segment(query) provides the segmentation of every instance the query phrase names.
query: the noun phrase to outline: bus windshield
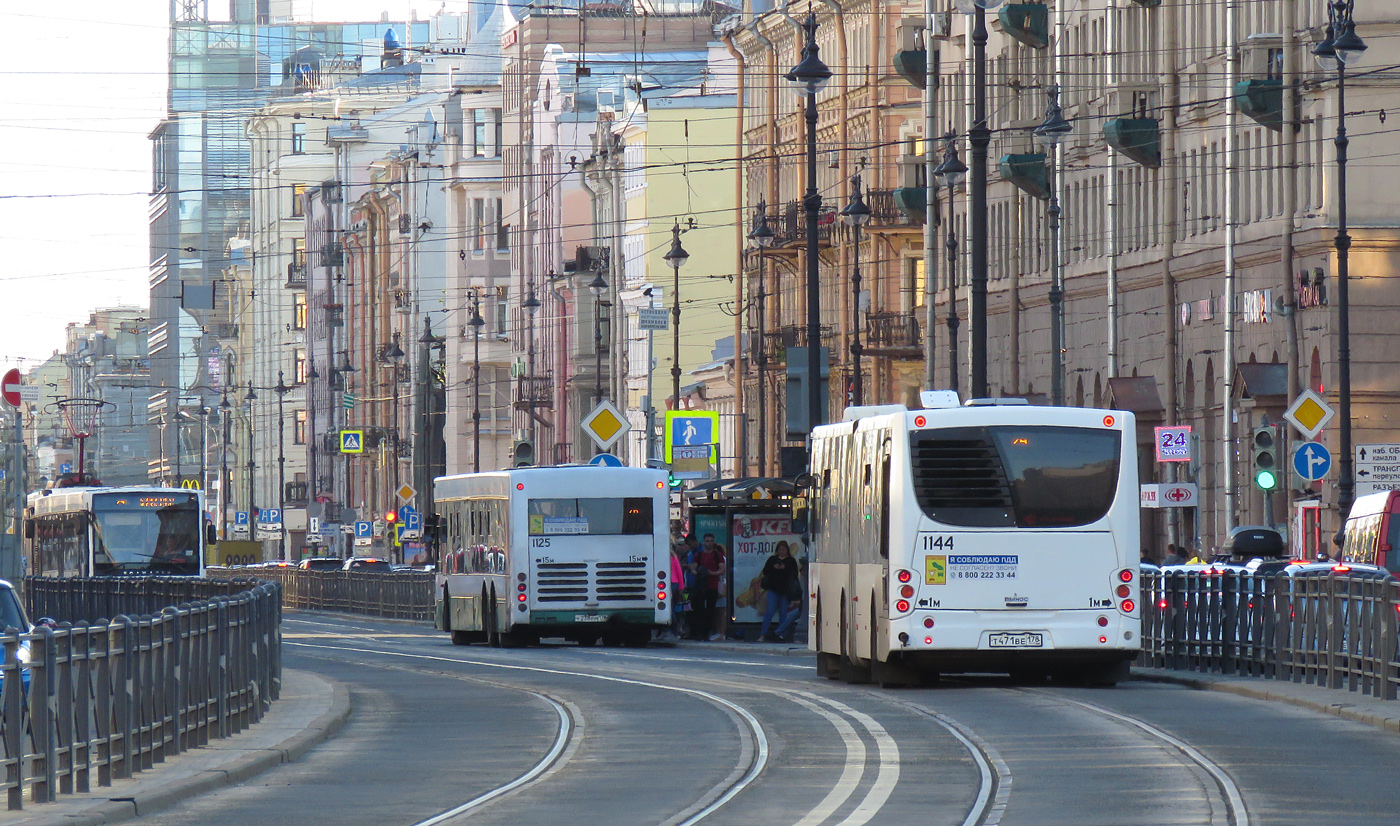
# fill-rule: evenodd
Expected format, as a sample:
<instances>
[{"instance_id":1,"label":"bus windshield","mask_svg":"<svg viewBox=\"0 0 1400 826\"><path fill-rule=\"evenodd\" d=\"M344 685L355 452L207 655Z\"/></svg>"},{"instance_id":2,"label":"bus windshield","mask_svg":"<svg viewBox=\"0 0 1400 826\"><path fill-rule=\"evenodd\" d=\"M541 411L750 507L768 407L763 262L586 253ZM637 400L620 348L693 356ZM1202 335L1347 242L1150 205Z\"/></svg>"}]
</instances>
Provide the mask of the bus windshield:
<instances>
[{"instance_id":1,"label":"bus windshield","mask_svg":"<svg viewBox=\"0 0 1400 826\"><path fill-rule=\"evenodd\" d=\"M96 542L94 549L94 573L134 572L147 570L185 572L199 567L201 517L196 496L185 494L114 494L109 496L94 497L93 506Z\"/></svg>"},{"instance_id":2,"label":"bus windshield","mask_svg":"<svg viewBox=\"0 0 1400 826\"><path fill-rule=\"evenodd\" d=\"M652 500L648 497L627 497L623 498L554 498L530 499L528 503L529 534L533 536L556 535L649 535L653 533L653 517Z\"/></svg>"},{"instance_id":3,"label":"bus windshield","mask_svg":"<svg viewBox=\"0 0 1400 826\"><path fill-rule=\"evenodd\" d=\"M1076 427L1003 425L980 427L946 428L911 433L911 456L915 493L927 517L951 526L1045 528L1084 526L1104 517L1113 503L1118 485L1121 435L1115 431Z\"/></svg>"}]
</instances>

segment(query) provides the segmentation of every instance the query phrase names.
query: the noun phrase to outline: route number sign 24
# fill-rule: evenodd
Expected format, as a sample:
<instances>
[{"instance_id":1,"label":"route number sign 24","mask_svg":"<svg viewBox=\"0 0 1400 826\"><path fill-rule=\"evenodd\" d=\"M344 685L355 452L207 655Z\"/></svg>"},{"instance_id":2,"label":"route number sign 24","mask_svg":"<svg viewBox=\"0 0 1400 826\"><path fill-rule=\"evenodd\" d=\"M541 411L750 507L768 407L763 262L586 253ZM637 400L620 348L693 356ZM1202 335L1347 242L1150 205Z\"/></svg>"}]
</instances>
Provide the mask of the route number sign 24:
<instances>
[{"instance_id":1,"label":"route number sign 24","mask_svg":"<svg viewBox=\"0 0 1400 826\"><path fill-rule=\"evenodd\" d=\"M1191 426L1176 426L1172 427L1155 427L1156 459L1159 462L1187 462L1191 460Z\"/></svg>"}]
</instances>

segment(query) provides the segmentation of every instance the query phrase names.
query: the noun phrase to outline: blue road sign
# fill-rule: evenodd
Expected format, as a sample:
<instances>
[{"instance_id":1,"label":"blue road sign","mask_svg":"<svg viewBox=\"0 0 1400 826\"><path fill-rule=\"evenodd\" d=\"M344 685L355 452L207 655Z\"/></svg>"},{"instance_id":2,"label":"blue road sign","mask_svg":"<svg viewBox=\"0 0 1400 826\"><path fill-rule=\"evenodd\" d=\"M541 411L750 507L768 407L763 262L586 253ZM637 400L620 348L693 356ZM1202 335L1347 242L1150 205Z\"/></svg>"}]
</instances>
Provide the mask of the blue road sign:
<instances>
[{"instance_id":1,"label":"blue road sign","mask_svg":"<svg viewBox=\"0 0 1400 826\"><path fill-rule=\"evenodd\" d=\"M707 417L676 416L672 424L672 445L690 446L695 445L706 445L714 443L712 426L713 420Z\"/></svg>"},{"instance_id":2,"label":"blue road sign","mask_svg":"<svg viewBox=\"0 0 1400 826\"><path fill-rule=\"evenodd\" d=\"M282 523L282 513L281 509L273 508L263 508L259 513L259 522L271 525L276 525Z\"/></svg>"},{"instance_id":3,"label":"blue road sign","mask_svg":"<svg viewBox=\"0 0 1400 826\"><path fill-rule=\"evenodd\" d=\"M245 526L249 524L249 512L245 511L237 511L235 514L235 525L240 525Z\"/></svg>"},{"instance_id":4,"label":"blue road sign","mask_svg":"<svg viewBox=\"0 0 1400 826\"><path fill-rule=\"evenodd\" d=\"M61 474L67 474L72 472L72 465L69 463L61 463L59 469Z\"/></svg>"},{"instance_id":5,"label":"blue road sign","mask_svg":"<svg viewBox=\"0 0 1400 826\"><path fill-rule=\"evenodd\" d=\"M600 453L591 458L588 464L593 465L611 467L624 467L623 463L617 456L606 453Z\"/></svg>"},{"instance_id":6,"label":"blue road sign","mask_svg":"<svg viewBox=\"0 0 1400 826\"><path fill-rule=\"evenodd\" d=\"M1312 481L1320 480L1326 476L1330 469L1332 461L1329 450L1323 445L1315 442L1305 442L1296 448L1293 455L1293 466L1296 473L1305 480Z\"/></svg>"},{"instance_id":7,"label":"blue road sign","mask_svg":"<svg viewBox=\"0 0 1400 826\"><path fill-rule=\"evenodd\" d=\"M404 515L402 526L405 531L414 532L421 532L422 528L422 515L415 511Z\"/></svg>"},{"instance_id":8,"label":"blue road sign","mask_svg":"<svg viewBox=\"0 0 1400 826\"><path fill-rule=\"evenodd\" d=\"M355 536L357 539L366 538L372 538L373 534L373 527L371 521L355 521Z\"/></svg>"}]
</instances>

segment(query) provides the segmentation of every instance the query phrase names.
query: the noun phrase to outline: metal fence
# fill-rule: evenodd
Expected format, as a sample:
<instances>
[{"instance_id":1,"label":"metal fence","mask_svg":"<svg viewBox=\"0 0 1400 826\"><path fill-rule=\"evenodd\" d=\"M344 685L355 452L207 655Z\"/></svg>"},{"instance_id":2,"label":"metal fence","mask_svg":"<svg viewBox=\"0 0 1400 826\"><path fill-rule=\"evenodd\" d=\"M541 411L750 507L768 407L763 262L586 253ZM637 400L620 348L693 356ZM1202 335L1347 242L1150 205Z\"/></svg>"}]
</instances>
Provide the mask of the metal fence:
<instances>
[{"instance_id":1,"label":"metal fence","mask_svg":"<svg viewBox=\"0 0 1400 826\"><path fill-rule=\"evenodd\" d=\"M84 578L27 577L24 582L26 608L32 622L47 617L59 621L95 623L101 618L159 613L168 606L203 601L244 592L259 584L261 580L245 576L218 580L187 577L161 576L157 577Z\"/></svg>"},{"instance_id":2,"label":"metal fence","mask_svg":"<svg viewBox=\"0 0 1400 826\"><path fill-rule=\"evenodd\" d=\"M252 577L281 583L283 590L283 603L287 608L335 611L378 617L424 621L432 619L434 606L434 573L422 571L400 571L389 573L374 573L354 571L317 571L288 567L271 566L210 571L210 577Z\"/></svg>"},{"instance_id":3,"label":"metal fence","mask_svg":"<svg viewBox=\"0 0 1400 826\"><path fill-rule=\"evenodd\" d=\"M1143 645L1140 666L1260 677L1355 691L1382 699L1396 699L1400 681L1400 583L1392 577L1313 571L1296 575L1230 572L1150 573L1142 575Z\"/></svg>"},{"instance_id":4,"label":"metal fence","mask_svg":"<svg viewBox=\"0 0 1400 826\"><path fill-rule=\"evenodd\" d=\"M237 733L260 720L281 689L280 625L281 605L279 584L246 582L219 583L210 587L238 587L242 591L135 616L120 615L111 620L65 622L24 634L9 628L0 638L4 653L0 669L0 742L3 746L3 783L10 811L22 808L27 788L30 802L51 802L59 794L89 792L95 773L98 786L107 786L179 753ZM104 580L111 585L130 583L125 580Z\"/></svg>"}]
</instances>

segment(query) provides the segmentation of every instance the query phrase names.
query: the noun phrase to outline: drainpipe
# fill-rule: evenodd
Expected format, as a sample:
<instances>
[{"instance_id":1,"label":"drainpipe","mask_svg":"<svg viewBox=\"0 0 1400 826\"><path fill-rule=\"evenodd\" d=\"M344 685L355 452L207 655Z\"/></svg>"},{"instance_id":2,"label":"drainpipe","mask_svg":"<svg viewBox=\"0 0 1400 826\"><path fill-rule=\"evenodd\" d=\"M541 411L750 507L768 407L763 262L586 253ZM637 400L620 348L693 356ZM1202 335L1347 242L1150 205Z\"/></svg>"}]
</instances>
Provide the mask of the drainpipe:
<instances>
[{"instance_id":1,"label":"drainpipe","mask_svg":"<svg viewBox=\"0 0 1400 826\"><path fill-rule=\"evenodd\" d=\"M1165 346L1165 425L1173 426L1179 423L1177 309L1176 285L1172 270L1178 226L1179 195L1176 154L1176 113L1180 98L1180 83L1175 51L1168 51L1166 73L1160 85L1166 89L1167 98L1162 109L1164 121L1162 151L1164 184L1161 189L1163 225L1160 285L1164 312L1162 317ZM1169 508L1167 515L1167 542L1181 546L1181 508ZM1176 15L1169 14L1164 16L1163 29L1164 42L1177 43ZM1178 482L1179 463L1165 463L1166 482Z\"/></svg>"},{"instance_id":2,"label":"drainpipe","mask_svg":"<svg viewBox=\"0 0 1400 826\"><path fill-rule=\"evenodd\" d=\"M938 257L935 250L937 227L940 222L937 211L937 196L933 171L936 167L934 133L937 75L934 59L933 39L935 24L935 17L932 0L926 0L925 30L926 71L925 75L924 110L925 221L923 234L924 248L925 294L924 389L933 389L935 380L935 332L936 318L935 295Z\"/></svg>"},{"instance_id":3,"label":"drainpipe","mask_svg":"<svg viewBox=\"0 0 1400 826\"><path fill-rule=\"evenodd\" d=\"M848 134L848 100L851 83L847 41L844 23L844 8L835 0L820 0L823 4L832 9L835 17L837 34L838 66L832 68L834 76L840 82L837 110L838 121L837 132L839 142L838 183L838 210L849 202L851 168L850 145L846 138ZM844 353L850 353L850 340L856 331L852 326L855 317L854 297L849 289L837 289L841 306L840 316L842 324L848 328L841 347ZM844 275L849 272L852 254L858 255L858 251L852 249L852 245L842 244L840 248L840 269L834 281L839 283ZM873 289L879 282L878 271L873 252L875 244L873 236L866 235L870 238L872 250L869 283ZM870 397L874 398L879 391L877 385L871 387ZM858 369L857 365L851 364L852 370ZM877 361L872 359L872 370ZM859 238L861 234L857 233L852 238Z\"/></svg>"},{"instance_id":4,"label":"drainpipe","mask_svg":"<svg viewBox=\"0 0 1400 826\"><path fill-rule=\"evenodd\" d=\"M746 27L750 34L766 48L767 56L766 84L763 90L763 108L765 112L767 143L766 151L767 169L765 176L765 202L770 205L778 203L777 132L776 96L777 76L775 45L760 30L754 18ZM758 470L761 476L768 475L769 466L767 447L770 443L767 437L767 395L761 384L767 380L761 371L757 377L760 383L759 404L765 408L760 414ZM759 326L760 334L754 348L762 348L766 346L763 334L766 319L762 316L770 311L761 297L758 309L760 316ZM767 264L766 259L761 258L759 287L760 295L767 289L764 274Z\"/></svg>"},{"instance_id":5,"label":"drainpipe","mask_svg":"<svg viewBox=\"0 0 1400 826\"><path fill-rule=\"evenodd\" d=\"M1297 143L1299 117L1297 95L1298 74L1296 34L1292 26L1285 26L1283 36L1283 140L1284 198L1280 264L1283 290L1283 320L1286 328L1287 392L1289 401L1296 399L1301 389L1299 330L1299 321L1295 283L1295 258L1294 235L1297 206ZM1291 519L1298 496L1295 486L1286 486L1286 519ZM1288 0L1284 7L1284 20L1297 20L1296 0ZM1291 536L1291 542L1300 542Z\"/></svg>"},{"instance_id":6,"label":"drainpipe","mask_svg":"<svg viewBox=\"0 0 1400 826\"><path fill-rule=\"evenodd\" d=\"M1118 195L1117 179L1118 167L1118 150L1110 150L1109 155L1105 193L1106 197L1107 269L1106 287L1107 319L1107 374L1111 379L1119 375L1119 306L1117 260L1118 222L1117 217ZM1117 61L1117 32L1116 21L1117 1L1113 0L1108 4L1105 17L1107 88L1114 89L1119 80Z\"/></svg>"},{"instance_id":7,"label":"drainpipe","mask_svg":"<svg viewBox=\"0 0 1400 826\"><path fill-rule=\"evenodd\" d=\"M1235 234L1236 209L1234 190L1236 180L1235 159L1235 132L1237 125L1237 110L1232 93L1237 81L1238 70L1236 44L1235 16L1231 4L1226 4L1226 87L1231 93L1226 96L1226 127L1223 140L1225 164L1224 199L1225 308L1223 322L1223 357L1222 449L1224 456L1224 467L1225 535L1237 525L1236 446L1233 393L1235 364L1236 296Z\"/></svg>"},{"instance_id":8,"label":"drainpipe","mask_svg":"<svg viewBox=\"0 0 1400 826\"><path fill-rule=\"evenodd\" d=\"M739 449L735 450L735 478L747 476L748 432L745 401L746 358L743 345L745 286L745 269L743 265L743 250L745 246L743 163L735 163L735 190L736 198L734 219L736 260L734 333L735 353L734 374L736 427ZM742 53L733 45L732 31L724 34L722 40L728 52L736 61L736 112L735 145L742 158L744 143L746 73L747 65Z\"/></svg>"}]
</instances>

